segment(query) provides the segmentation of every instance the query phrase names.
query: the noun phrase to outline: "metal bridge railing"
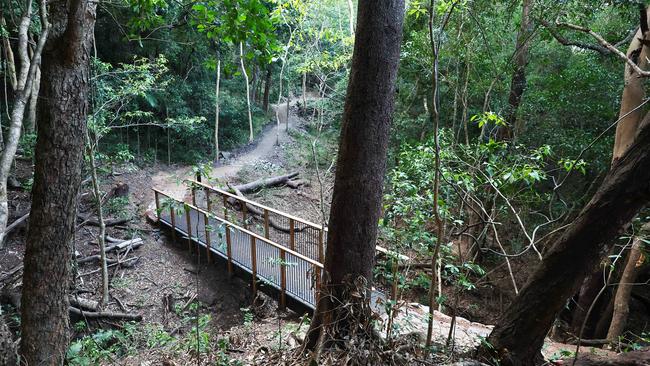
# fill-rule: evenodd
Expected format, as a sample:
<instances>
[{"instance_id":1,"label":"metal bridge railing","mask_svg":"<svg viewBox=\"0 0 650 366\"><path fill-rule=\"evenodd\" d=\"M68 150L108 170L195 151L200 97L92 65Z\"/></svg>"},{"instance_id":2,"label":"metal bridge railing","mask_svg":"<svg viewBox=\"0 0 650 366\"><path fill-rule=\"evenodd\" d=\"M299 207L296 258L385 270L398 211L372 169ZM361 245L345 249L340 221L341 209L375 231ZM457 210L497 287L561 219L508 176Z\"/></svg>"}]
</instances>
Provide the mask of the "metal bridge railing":
<instances>
[{"instance_id":1,"label":"metal bridge railing","mask_svg":"<svg viewBox=\"0 0 650 366\"><path fill-rule=\"evenodd\" d=\"M204 248L209 262L215 254L227 260L229 272L233 273L233 266L237 266L251 274L253 279L252 285L253 293L257 291L258 279L280 291L280 307L286 307L286 295L314 309L321 283L322 261L312 258L314 252L301 252L297 249L310 245L319 245L322 251L323 237L318 237L315 243L310 243L296 236L296 221L305 226L306 221L294 218L293 223L294 230L289 230L289 245L278 244L272 233L270 221L271 217L275 218L286 217L269 208L265 208L261 219L251 217L244 207L253 202L239 197L238 201L246 203L240 211L230 208L228 199L237 197L221 191L219 197L223 204L223 218L215 213L215 202L209 197L218 195L205 194L208 199L204 202L207 209L202 209L196 205L196 194L193 195L193 204L182 202L154 188L156 207L160 222L171 228L174 238L178 232L187 238L189 250L193 251L194 243ZM323 251L316 255L322 259ZM321 236L322 230L315 233Z\"/></svg>"}]
</instances>

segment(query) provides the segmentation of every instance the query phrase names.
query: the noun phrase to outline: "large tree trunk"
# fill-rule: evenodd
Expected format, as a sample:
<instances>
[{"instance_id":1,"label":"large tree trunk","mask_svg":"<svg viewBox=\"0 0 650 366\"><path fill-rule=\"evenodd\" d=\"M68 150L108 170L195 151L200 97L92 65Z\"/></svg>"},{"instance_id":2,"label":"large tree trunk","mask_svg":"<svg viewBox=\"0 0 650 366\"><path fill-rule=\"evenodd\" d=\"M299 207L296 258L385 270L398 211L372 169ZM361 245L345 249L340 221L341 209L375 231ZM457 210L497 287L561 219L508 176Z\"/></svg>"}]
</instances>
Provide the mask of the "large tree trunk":
<instances>
[{"instance_id":1,"label":"large tree trunk","mask_svg":"<svg viewBox=\"0 0 650 366\"><path fill-rule=\"evenodd\" d=\"M312 324L307 338L307 348L314 349L321 335L327 335L329 341L344 338L352 333L355 326L348 316L354 311L357 318L368 319L369 314L356 312L366 308L359 298L350 294L350 285L361 280L365 290L369 291L372 278L378 222L381 213L382 191L386 166L386 159L392 115L394 110L395 82L398 68L404 9L404 0L359 0L356 38L342 124L336 175L331 209L323 285ZM351 308L339 306L342 304L352 304Z\"/></svg>"},{"instance_id":2,"label":"large tree trunk","mask_svg":"<svg viewBox=\"0 0 650 366\"><path fill-rule=\"evenodd\" d=\"M624 86L619 114L620 121L617 126L613 152L612 163L620 158L634 141L640 124L644 115L644 109L639 107L644 103L645 95L645 81L630 65L626 63L624 75ZM583 331L583 336L593 336L597 326L598 319L594 316L586 318L587 309L595 302L594 309L601 309L610 302L612 294L608 291L601 295L600 299L595 299L603 286L603 273L608 271L600 265L596 265L583 283L578 295L576 310L574 312L571 326L575 333ZM650 49L643 45L648 36L648 17L650 13L650 6L640 13L640 26L629 46L626 55L637 63L642 70L647 69L650 55ZM593 311L594 314L599 314L603 311Z\"/></svg>"},{"instance_id":3,"label":"large tree trunk","mask_svg":"<svg viewBox=\"0 0 650 366\"><path fill-rule=\"evenodd\" d=\"M613 241L622 228L650 201L650 189L648 185L650 178L650 147L650 116L646 116L637 139L627 152L615 164L592 199L546 256L526 285L499 320L488 340L504 365L532 365L537 360L546 335L559 311L565 306L567 300L577 291L586 275L602 258L611 248ZM491 349L485 347L484 352L490 353Z\"/></svg>"},{"instance_id":4,"label":"large tree trunk","mask_svg":"<svg viewBox=\"0 0 650 366\"><path fill-rule=\"evenodd\" d=\"M30 365L61 365L64 361L69 339L68 292L71 282L72 238L76 220L76 204L80 183L88 107L89 81L89 68L96 3L88 0L56 0L49 3L52 21L51 33L44 51L44 61L42 67L41 94L37 124L38 136L36 145L34 178L30 224L25 248L21 316L21 356L24 363Z\"/></svg>"},{"instance_id":5,"label":"large tree trunk","mask_svg":"<svg viewBox=\"0 0 650 366\"><path fill-rule=\"evenodd\" d=\"M521 26L517 36L514 61L515 67L511 81L508 103L509 105L505 118L507 125L498 129L498 140L511 140L514 136L515 132L520 132L521 126L517 127L517 114L526 86L526 66L528 62L529 54L529 39L532 32L532 22L530 16L531 8L532 10L533 0L523 0Z\"/></svg>"}]
</instances>

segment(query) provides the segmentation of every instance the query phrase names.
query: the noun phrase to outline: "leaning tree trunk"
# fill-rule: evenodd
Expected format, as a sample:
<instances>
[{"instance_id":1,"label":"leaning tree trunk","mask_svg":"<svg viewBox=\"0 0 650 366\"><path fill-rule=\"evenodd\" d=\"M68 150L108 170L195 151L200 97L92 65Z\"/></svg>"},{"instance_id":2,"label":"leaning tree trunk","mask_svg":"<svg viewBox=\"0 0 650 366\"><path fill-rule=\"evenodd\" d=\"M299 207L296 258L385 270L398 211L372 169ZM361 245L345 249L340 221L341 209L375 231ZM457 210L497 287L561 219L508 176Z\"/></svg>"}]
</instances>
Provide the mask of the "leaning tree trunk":
<instances>
[{"instance_id":1,"label":"leaning tree trunk","mask_svg":"<svg viewBox=\"0 0 650 366\"><path fill-rule=\"evenodd\" d=\"M640 124L645 114L642 106L645 102L645 79L639 76L637 72L627 63L624 74L624 86L619 114L620 121L617 125L612 162L618 160L633 143ZM597 299L596 298L604 284L602 278L604 269L598 263L592 270L583 283L578 295L576 309L573 314L571 328L577 333L584 329L584 336L593 336L593 330L597 329L592 318L586 319L587 311ZM626 53L627 57L635 61L643 71L649 66L650 48L643 46L649 36L648 27L648 15L650 15L650 6L640 13L640 27L631 42ZM610 292L601 297L598 305L607 304L611 298Z\"/></svg>"},{"instance_id":2,"label":"leaning tree trunk","mask_svg":"<svg viewBox=\"0 0 650 366\"><path fill-rule=\"evenodd\" d=\"M362 311L367 308L359 298L367 300L367 296L353 296L351 287L360 282L364 287L360 291L370 291L375 253L378 221L381 213L382 191L386 166L386 157L395 96L395 82L398 68L404 9L404 0L359 0L358 24L342 124L336 175L330 216L326 258L324 264L323 284L306 343L307 348L313 349L318 345L320 336L328 336L327 342L351 336L359 326L349 317L353 313L355 319L365 319L368 325L370 315Z\"/></svg>"},{"instance_id":3,"label":"leaning tree trunk","mask_svg":"<svg viewBox=\"0 0 650 366\"><path fill-rule=\"evenodd\" d=\"M24 365L61 365L64 361L69 338L68 290L71 284L72 239L76 220L76 202L80 184L86 128L90 75L89 68L96 3L88 0L57 0L48 2L52 20L51 33L44 51L44 60L42 67L41 94L37 124L38 134L36 145L34 178L30 224L26 240L21 311L21 345L20 352Z\"/></svg>"},{"instance_id":4,"label":"leaning tree trunk","mask_svg":"<svg viewBox=\"0 0 650 366\"><path fill-rule=\"evenodd\" d=\"M32 84L41 60L41 55L49 30L46 12L46 2L41 0L40 12L43 28L31 61L28 55L28 33L31 22L32 8L32 0L28 1L20 22L18 39L19 57L21 61L21 65L17 80L10 120L9 132L6 139L4 148L0 155L0 248L2 248L5 236L5 231L9 214L7 191L7 181L19 142L26 108L32 89Z\"/></svg>"},{"instance_id":5,"label":"leaning tree trunk","mask_svg":"<svg viewBox=\"0 0 650 366\"><path fill-rule=\"evenodd\" d=\"M622 229L650 200L650 168L650 118L649 114L645 119L636 141L628 150L612 167L598 191L572 224L549 252L517 297L501 317L488 339L489 347L484 346L482 352L490 354L494 352L504 365L532 365L541 357L539 353L546 335L559 311L563 309L568 299L577 291L587 274L611 248L613 241Z\"/></svg>"},{"instance_id":6,"label":"leaning tree trunk","mask_svg":"<svg viewBox=\"0 0 650 366\"><path fill-rule=\"evenodd\" d=\"M512 76L508 102L508 108L505 118L507 125L498 129L498 140L509 140L513 138L516 132L521 132L521 126L517 127L517 114L526 86L526 65L528 64L529 52L529 39L532 32L532 22L530 18L530 14L533 4L533 0L524 0L522 10L521 26L517 36L514 60L515 62L515 68Z\"/></svg>"}]
</instances>

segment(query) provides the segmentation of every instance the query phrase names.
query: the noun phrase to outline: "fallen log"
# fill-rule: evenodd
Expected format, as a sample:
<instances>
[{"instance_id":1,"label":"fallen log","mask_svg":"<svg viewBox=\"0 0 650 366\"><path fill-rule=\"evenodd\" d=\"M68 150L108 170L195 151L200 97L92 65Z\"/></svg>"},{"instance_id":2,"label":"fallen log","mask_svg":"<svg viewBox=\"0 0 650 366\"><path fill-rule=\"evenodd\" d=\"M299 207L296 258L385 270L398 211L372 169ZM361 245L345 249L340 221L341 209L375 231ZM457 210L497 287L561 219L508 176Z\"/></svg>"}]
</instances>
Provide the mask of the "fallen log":
<instances>
[{"instance_id":1,"label":"fallen log","mask_svg":"<svg viewBox=\"0 0 650 366\"><path fill-rule=\"evenodd\" d=\"M605 357L597 355L582 353L576 359L572 358L557 361L553 364L559 365L592 366L645 366L650 365L650 347L643 350L622 353L614 357Z\"/></svg>"},{"instance_id":2,"label":"fallen log","mask_svg":"<svg viewBox=\"0 0 650 366\"><path fill-rule=\"evenodd\" d=\"M134 239L122 241L119 243L109 246L105 248L105 254L113 251L120 251L129 247L135 249L144 244L144 241L140 238L134 238ZM93 255L78 259L76 263L80 264L102 259L98 253L97 255ZM117 262L114 260L110 260L106 259L109 264Z\"/></svg>"},{"instance_id":3,"label":"fallen log","mask_svg":"<svg viewBox=\"0 0 650 366\"><path fill-rule=\"evenodd\" d=\"M128 223L131 220L127 218L128 219L116 219L104 220L104 223L106 227L121 225ZM84 224L87 225L99 227L99 221L95 220L88 219L84 221Z\"/></svg>"},{"instance_id":4,"label":"fallen log","mask_svg":"<svg viewBox=\"0 0 650 366\"><path fill-rule=\"evenodd\" d=\"M269 219L269 226L274 228L285 233L290 233L291 231L289 226L284 226L275 221L271 216ZM264 219L264 212L251 204L245 203L247 212ZM241 210L241 204L244 203L233 198L228 199L228 203L234 208ZM240 197L246 198L242 192L238 188L238 186L230 186L231 192ZM309 228L311 226L305 225L298 226L294 224L294 232L301 232Z\"/></svg>"},{"instance_id":5,"label":"fallen log","mask_svg":"<svg viewBox=\"0 0 650 366\"><path fill-rule=\"evenodd\" d=\"M286 182L286 185L291 188L294 189L298 189L298 188L303 186L308 187L310 186L310 183L308 181L301 179L298 179L294 180L290 180Z\"/></svg>"},{"instance_id":6,"label":"fallen log","mask_svg":"<svg viewBox=\"0 0 650 366\"><path fill-rule=\"evenodd\" d=\"M76 315L88 319L116 319L125 320L142 321L142 315L138 314L134 314L111 312L94 312L84 311L76 307L70 306L69 309L69 313L72 315Z\"/></svg>"},{"instance_id":7,"label":"fallen log","mask_svg":"<svg viewBox=\"0 0 650 366\"><path fill-rule=\"evenodd\" d=\"M262 179L254 181L249 183L238 185L234 187L243 193L251 193L257 191L261 189L272 187L280 185L285 185L293 178L297 177L299 173L298 172L295 172L285 175Z\"/></svg>"},{"instance_id":8,"label":"fallen log","mask_svg":"<svg viewBox=\"0 0 650 366\"><path fill-rule=\"evenodd\" d=\"M97 301L92 300L74 296L69 296L69 301L71 306L81 309L85 309L93 311L97 311L99 305Z\"/></svg>"}]
</instances>

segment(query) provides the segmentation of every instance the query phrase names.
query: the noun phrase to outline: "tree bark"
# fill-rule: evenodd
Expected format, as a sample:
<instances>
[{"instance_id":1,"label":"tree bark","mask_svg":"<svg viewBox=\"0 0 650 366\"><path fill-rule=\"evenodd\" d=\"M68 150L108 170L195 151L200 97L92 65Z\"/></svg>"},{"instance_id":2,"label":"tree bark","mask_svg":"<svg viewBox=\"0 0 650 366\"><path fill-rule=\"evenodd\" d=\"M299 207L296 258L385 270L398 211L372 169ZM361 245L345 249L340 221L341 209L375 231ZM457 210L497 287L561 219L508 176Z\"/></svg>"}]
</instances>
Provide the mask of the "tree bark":
<instances>
[{"instance_id":1,"label":"tree bark","mask_svg":"<svg viewBox=\"0 0 650 366\"><path fill-rule=\"evenodd\" d=\"M51 32L45 48L42 67L41 94L37 124L38 134L35 156L35 166L30 225L26 239L21 314L21 345L20 352L23 363L30 365L61 365L64 361L69 339L68 292L71 282L72 238L76 221L76 203L80 184L87 116L90 72L89 68L96 3L88 0L56 0L48 3L52 20Z\"/></svg>"},{"instance_id":2,"label":"tree bark","mask_svg":"<svg viewBox=\"0 0 650 366\"><path fill-rule=\"evenodd\" d=\"M650 200L650 169L646 169L650 164L650 116L646 116L635 142L621 158L614 164L599 189L571 226L552 248L516 298L500 319L488 339L493 348L483 347L483 353L492 353L492 348L504 365L533 365L537 360L546 335L559 311L563 308L569 298L577 291L586 275L610 250L614 239L620 231Z\"/></svg>"},{"instance_id":3,"label":"tree bark","mask_svg":"<svg viewBox=\"0 0 650 366\"><path fill-rule=\"evenodd\" d=\"M36 124L36 113L39 93L40 87L40 78L41 76L40 67L38 67L32 84L32 88L27 117L27 122L25 126L25 130L30 133L35 132Z\"/></svg>"},{"instance_id":4,"label":"tree bark","mask_svg":"<svg viewBox=\"0 0 650 366\"><path fill-rule=\"evenodd\" d=\"M532 23L530 14L533 4L533 0L524 0L522 7L521 25L517 37L514 60L515 62L515 69L511 81L508 103L509 104L506 117L507 126L500 127L498 131L498 140L509 140L514 138L516 132L521 132L522 127L517 125L517 114L526 86L526 66L528 62L529 54L529 39L532 32Z\"/></svg>"},{"instance_id":5,"label":"tree bark","mask_svg":"<svg viewBox=\"0 0 650 366\"><path fill-rule=\"evenodd\" d=\"M356 319L369 319L364 303L370 296L355 296L350 286L360 283L366 287L358 290L369 292L374 262L378 220L381 214L382 192L386 166L386 156L394 104L396 75L398 70L404 11L404 0L360 0L358 7L358 23L353 56L342 123L336 174L330 217L327 247L321 291L306 343L307 349L313 349L318 345L321 335L328 337L327 343L353 334L359 326L349 319L350 313L354 313ZM341 303L353 305L343 308Z\"/></svg>"},{"instance_id":6,"label":"tree bark","mask_svg":"<svg viewBox=\"0 0 650 366\"><path fill-rule=\"evenodd\" d=\"M17 81L15 61L14 56L9 39L6 35L2 37L3 46L5 54L5 58L7 62L7 72L12 90L14 92L17 88ZM0 26L6 29L6 22L3 16L0 19Z\"/></svg>"}]
</instances>

